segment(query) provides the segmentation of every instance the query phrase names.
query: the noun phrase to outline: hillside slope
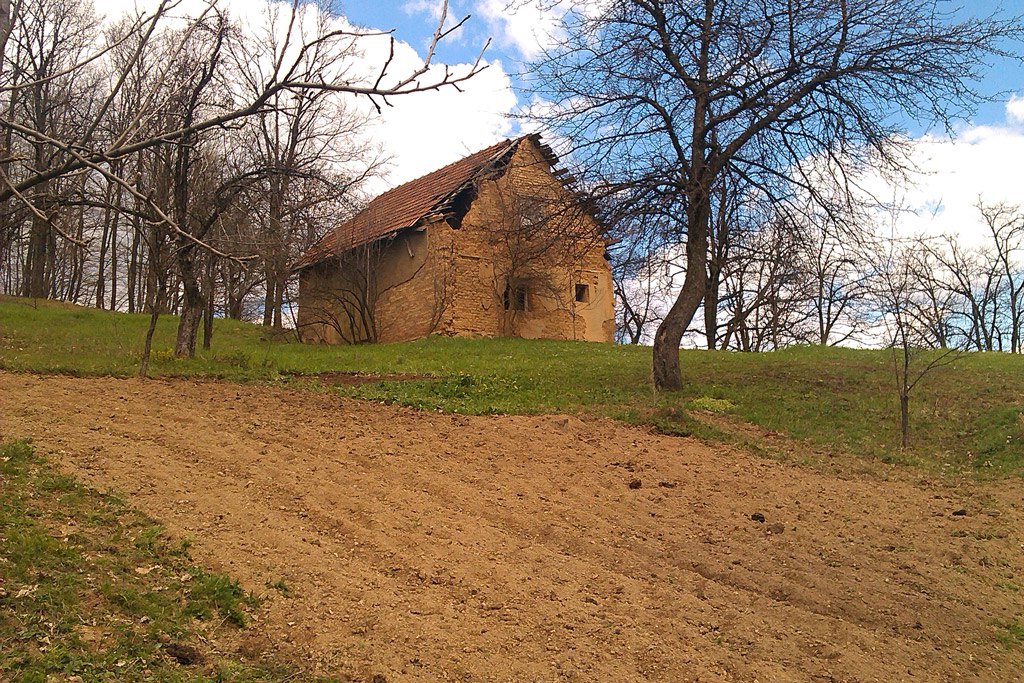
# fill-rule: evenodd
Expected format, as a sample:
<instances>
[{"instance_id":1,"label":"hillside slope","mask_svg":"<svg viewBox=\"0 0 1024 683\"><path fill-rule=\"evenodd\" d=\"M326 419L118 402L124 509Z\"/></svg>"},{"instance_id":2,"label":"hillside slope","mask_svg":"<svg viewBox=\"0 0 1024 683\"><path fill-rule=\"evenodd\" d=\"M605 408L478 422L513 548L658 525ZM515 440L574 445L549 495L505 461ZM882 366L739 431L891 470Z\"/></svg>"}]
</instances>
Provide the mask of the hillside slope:
<instances>
[{"instance_id":1,"label":"hillside slope","mask_svg":"<svg viewBox=\"0 0 1024 683\"><path fill-rule=\"evenodd\" d=\"M1001 354L971 354L926 376L911 398L912 448L906 453L898 449L898 407L891 352L802 346L766 355L682 350L685 388L677 395L655 397L649 380L650 348L569 342L432 338L405 344L347 347L305 345L286 340L267 341L261 327L235 321L217 320L212 349L193 360L175 360L171 354L176 317L163 316L156 336L152 375L309 384L347 395L423 408L474 414L587 413L655 425L662 431L746 442L771 454L789 453L799 460L818 462L840 452L887 462L911 463L936 471L966 471L995 476L1024 470L1024 357ZM0 368L14 371L126 376L134 374L148 317L0 297ZM776 434L797 440L778 448Z\"/></svg>"},{"instance_id":2,"label":"hillside slope","mask_svg":"<svg viewBox=\"0 0 1024 683\"><path fill-rule=\"evenodd\" d=\"M1017 681L1024 662L1022 511L1018 487L1012 482L882 481L868 474L837 477L686 439L656 435L609 420L538 416L457 416L384 406L301 390L174 380L149 381L0 374L0 410L5 428L30 437L66 471L99 490L116 489L178 536L193 538L192 552L206 567L238 577L247 590L282 584L264 603L265 655L295 656L314 672L357 681L902 681Z\"/></svg>"}]
</instances>

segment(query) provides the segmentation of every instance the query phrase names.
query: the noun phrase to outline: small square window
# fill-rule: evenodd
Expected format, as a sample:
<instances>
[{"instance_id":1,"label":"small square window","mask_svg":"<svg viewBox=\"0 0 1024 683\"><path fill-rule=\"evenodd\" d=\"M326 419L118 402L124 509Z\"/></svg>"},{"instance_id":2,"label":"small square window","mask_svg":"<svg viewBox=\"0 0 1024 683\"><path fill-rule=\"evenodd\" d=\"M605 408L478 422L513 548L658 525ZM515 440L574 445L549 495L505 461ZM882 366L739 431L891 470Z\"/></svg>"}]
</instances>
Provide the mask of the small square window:
<instances>
[{"instance_id":1,"label":"small square window","mask_svg":"<svg viewBox=\"0 0 1024 683\"><path fill-rule=\"evenodd\" d=\"M581 303L589 303L590 299L590 289L588 284L575 284L575 301Z\"/></svg>"},{"instance_id":2,"label":"small square window","mask_svg":"<svg viewBox=\"0 0 1024 683\"><path fill-rule=\"evenodd\" d=\"M528 289L526 285L519 284L515 285L509 284L506 288L503 297L504 310L513 311L528 311Z\"/></svg>"}]
</instances>

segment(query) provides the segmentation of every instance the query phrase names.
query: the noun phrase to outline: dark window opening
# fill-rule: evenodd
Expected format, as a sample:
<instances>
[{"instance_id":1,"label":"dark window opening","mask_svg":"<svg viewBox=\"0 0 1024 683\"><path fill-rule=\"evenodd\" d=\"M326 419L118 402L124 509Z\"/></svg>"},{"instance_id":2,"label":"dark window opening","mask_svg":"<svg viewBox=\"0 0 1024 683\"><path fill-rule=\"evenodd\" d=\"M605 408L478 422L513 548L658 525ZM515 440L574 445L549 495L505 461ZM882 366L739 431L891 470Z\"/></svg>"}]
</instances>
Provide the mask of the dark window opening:
<instances>
[{"instance_id":1,"label":"dark window opening","mask_svg":"<svg viewBox=\"0 0 1024 683\"><path fill-rule=\"evenodd\" d=\"M581 303L589 303L590 299L590 288L588 284L575 284L575 301Z\"/></svg>"},{"instance_id":2,"label":"dark window opening","mask_svg":"<svg viewBox=\"0 0 1024 683\"><path fill-rule=\"evenodd\" d=\"M518 210L520 217L521 226L526 229L540 227L544 220L544 204L541 199L533 197L526 197L518 199Z\"/></svg>"},{"instance_id":3,"label":"dark window opening","mask_svg":"<svg viewBox=\"0 0 1024 683\"><path fill-rule=\"evenodd\" d=\"M506 286L503 298L504 309L510 311L528 311L528 289L526 285L520 284L510 284Z\"/></svg>"}]
</instances>

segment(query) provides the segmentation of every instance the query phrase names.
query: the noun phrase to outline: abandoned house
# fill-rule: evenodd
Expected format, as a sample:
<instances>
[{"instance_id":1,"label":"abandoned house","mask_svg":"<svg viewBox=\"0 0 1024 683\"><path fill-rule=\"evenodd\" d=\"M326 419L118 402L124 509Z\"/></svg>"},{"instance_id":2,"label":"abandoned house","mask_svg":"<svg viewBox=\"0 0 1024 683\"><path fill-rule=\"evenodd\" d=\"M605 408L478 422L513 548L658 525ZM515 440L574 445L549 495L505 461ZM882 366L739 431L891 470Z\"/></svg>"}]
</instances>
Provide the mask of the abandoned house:
<instances>
[{"instance_id":1,"label":"abandoned house","mask_svg":"<svg viewBox=\"0 0 1024 683\"><path fill-rule=\"evenodd\" d=\"M602 231L583 205L561 179L555 154L534 134L506 140L380 195L358 214L332 230L302 257L296 266L300 276L298 326L304 340L334 343L388 342L416 339L432 334L614 341L614 319L612 278Z\"/></svg>"}]
</instances>

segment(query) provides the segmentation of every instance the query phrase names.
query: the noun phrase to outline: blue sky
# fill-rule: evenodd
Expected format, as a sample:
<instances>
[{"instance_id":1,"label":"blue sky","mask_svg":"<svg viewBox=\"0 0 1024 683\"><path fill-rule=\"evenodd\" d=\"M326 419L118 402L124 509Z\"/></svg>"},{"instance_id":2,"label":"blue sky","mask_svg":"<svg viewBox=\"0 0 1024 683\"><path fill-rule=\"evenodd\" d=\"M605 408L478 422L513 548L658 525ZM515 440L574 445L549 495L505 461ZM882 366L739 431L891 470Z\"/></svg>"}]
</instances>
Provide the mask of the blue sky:
<instances>
[{"instance_id":1,"label":"blue sky","mask_svg":"<svg viewBox=\"0 0 1024 683\"><path fill-rule=\"evenodd\" d=\"M952 139L942 131L928 131L915 122L905 122L912 141L912 158L919 171L907 182L896 183L869 173L864 182L880 196L887 196L911 211L900 220L899 231L905 234L958 234L966 244L976 243L984 233L976 206L980 198L987 202L1003 201L1024 206L1024 188L1019 181L1024 150L1024 69L1018 59L994 60L977 89L990 95L1004 93L994 102L981 104L973 119L958 123ZM386 145L394 154L393 173L383 181L388 185L398 184L517 132L506 116L521 98L515 76L529 52L534 28L544 25L545 14L534 11L510 17L503 10L511 0L450 0L450 14L459 19L467 13L474 15L455 39L443 45L437 59L449 64L473 60L487 38L493 39L486 56L492 66L462 93L447 92L429 100L409 98L381 116L380 129ZM422 55L435 26L439 0L349 0L341 9L350 22L369 27L395 30L395 37ZM1005 14L1024 13L1024 0L953 0L945 8L980 17L1002 9ZM1014 94L1022 99L1010 102ZM424 128L433 132L424 137Z\"/></svg>"},{"instance_id":2,"label":"blue sky","mask_svg":"<svg viewBox=\"0 0 1024 683\"><path fill-rule=\"evenodd\" d=\"M1018 60L1002 59L990 65L986 78L981 85L984 92L990 94L1006 92L1024 95L1024 67ZM977 16L984 16L1000 10L1007 14L1024 12L1024 0L964 0L963 12ZM1003 122L1005 115L1005 108L1003 102L982 104L975 123L991 125Z\"/></svg>"},{"instance_id":3,"label":"blue sky","mask_svg":"<svg viewBox=\"0 0 1024 683\"><path fill-rule=\"evenodd\" d=\"M509 0L450 0L449 16L460 19L467 14L473 15L456 37L444 44L438 56L444 63L471 61L488 38L492 41L485 55L491 60L499 60L506 72L513 76L522 64L524 55L516 37L522 38L529 18L514 21L502 19L503 9ZM348 0L340 8L350 21L366 27L395 30L395 36L420 51L425 47L436 24L435 16L440 6L440 0L392 0L386 3L375 0ZM1024 68L1018 60L1004 59L991 64L985 80L980 84L983 92L990 94L1002 92L1024 94ZM984 16L1001 10L1005 14L1024 11L1024 0L963 0L949 4L966 15ZM1005 101L981 104L977 116L971 123L983 125L996 125L1005 121ZM911 132L922 133L911 123Z\"/></svg>"}]
</instances>

